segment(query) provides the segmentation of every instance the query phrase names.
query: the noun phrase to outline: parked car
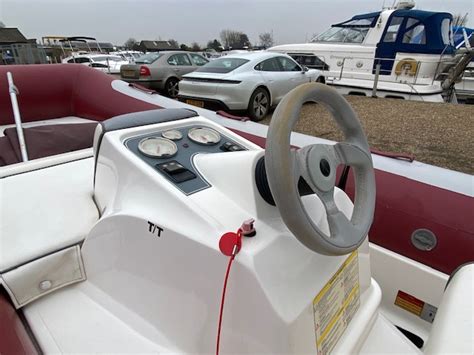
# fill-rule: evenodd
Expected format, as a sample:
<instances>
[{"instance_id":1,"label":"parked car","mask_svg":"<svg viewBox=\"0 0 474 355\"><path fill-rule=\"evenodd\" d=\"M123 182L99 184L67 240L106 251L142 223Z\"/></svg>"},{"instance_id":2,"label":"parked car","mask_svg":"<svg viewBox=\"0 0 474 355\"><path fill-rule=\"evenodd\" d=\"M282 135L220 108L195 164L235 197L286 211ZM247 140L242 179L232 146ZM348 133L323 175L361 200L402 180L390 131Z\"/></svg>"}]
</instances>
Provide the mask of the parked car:
<instances>
[{"instance_id":1,"label":"parked car","mask_svg":"<svg viewBox=\"0 0 474 355\"><path fill-rule=\"evenodd\" d=\"M283 54L267 52L254 52L229 55L216 59L201 67L194 72L184 76L180 84L178 99L189 104L202 107L219 108L226 110L245 110L252 120L259 121L265 117L272 106L276 106L285 94L300 84L317 81L324 82L324 77L321 71L301 66L290 57Z\"/></svg>"},{"instance_id":2,"label":"parked car","mask_svg":"<svg viewBox=\"0 0 474 355\"><path fill-rule=\"evenodd\" d=\"M103 54L92 54L76 54L66 58L61 61L64 63L77 63L89 66L95 69L100 70L107 73L115 74L119 74L121 66L125 64L129 64L128 60L124 60L119 56Z\"/></svg>"},{"instance_id":3,"label":"parked car","mask_svg":"<svg viewBox=\"0 0 474 355\"><path fill-rule=\"evenodd\" d=\"M154 52L148 53L135 60L135 64L123 65L121 71L121 76L122 80L129 82L137 83L148 88L161 91L170 97L174 98L177 96L179 88L179 82L184 74L192 72L198 68L208 63L207 59L197 53L181 51L164 51L162 52Z\"/></svg>"}]
</instances>

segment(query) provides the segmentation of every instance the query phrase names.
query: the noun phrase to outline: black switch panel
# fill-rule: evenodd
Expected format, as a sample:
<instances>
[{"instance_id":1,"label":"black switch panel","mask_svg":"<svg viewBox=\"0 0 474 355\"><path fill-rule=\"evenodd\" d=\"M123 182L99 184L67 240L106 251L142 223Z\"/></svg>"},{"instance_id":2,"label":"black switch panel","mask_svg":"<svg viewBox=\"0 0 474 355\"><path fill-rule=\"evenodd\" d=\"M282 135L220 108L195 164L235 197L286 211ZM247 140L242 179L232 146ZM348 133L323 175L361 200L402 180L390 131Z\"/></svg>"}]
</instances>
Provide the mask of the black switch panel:
<instances>
[{"instance_id":1,"label":"black switch panel","mask_svg":"<svg viewBox=\"0 0 474 355\"><path fill-rule=\"evenodd\" d=\"M193 172L189 170L175 160L164 163L158 164L154 166L163 172L176 183L179 183L194 179L197 176Z\"/></svg>"},{"instance_id":2,"label":"black switch panel","mask_svg":"<svg viewBox=\"0 0 474 355\"><path fill-rule=\"evenodd\" d=\"M228 152L241 151L245 149L231 142L226 142L220 146L220 150L226 152Z\"/></svg>"}]
</instances>

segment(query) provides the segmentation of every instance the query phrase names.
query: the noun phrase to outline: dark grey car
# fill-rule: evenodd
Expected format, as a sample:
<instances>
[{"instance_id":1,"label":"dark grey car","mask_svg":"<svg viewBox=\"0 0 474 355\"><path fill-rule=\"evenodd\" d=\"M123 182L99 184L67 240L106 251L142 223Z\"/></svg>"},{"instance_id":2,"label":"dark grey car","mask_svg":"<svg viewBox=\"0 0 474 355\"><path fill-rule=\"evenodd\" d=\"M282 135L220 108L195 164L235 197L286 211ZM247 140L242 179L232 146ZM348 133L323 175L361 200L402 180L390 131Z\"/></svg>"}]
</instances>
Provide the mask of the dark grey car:
<instances>
[{"instance_id":1,"label":"dark grey car","mask_svg":"<svg viewBox=\"0 0 474 355\"><path fill-rule=\"evenodd\" d=\"M190 73L209 61L205 58L197 53L182 51L165 51L161 52L154 52L148 53L136 59L135 64L122 65L120 72L122 80L129 82L137 83L148 88L160 91L173 98L177 96L179 89L178 84L184 74Z\"/></svg>"}]
</instances>

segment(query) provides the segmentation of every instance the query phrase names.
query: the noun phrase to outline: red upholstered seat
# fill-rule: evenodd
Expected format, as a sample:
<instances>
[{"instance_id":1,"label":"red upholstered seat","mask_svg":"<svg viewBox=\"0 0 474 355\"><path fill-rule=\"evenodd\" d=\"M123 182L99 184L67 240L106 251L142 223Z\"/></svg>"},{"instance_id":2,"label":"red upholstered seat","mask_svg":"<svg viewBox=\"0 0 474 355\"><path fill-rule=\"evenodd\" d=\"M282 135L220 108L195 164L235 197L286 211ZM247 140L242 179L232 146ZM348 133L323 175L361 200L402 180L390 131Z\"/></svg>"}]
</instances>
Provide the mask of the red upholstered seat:
<instances>
[{"instance_id":1,"label":"red upholstered seat","mask_svg":"<svg viewBox=\"0 0 474 355\"><path fill-rule=\"evenodd\" d=\"M34 65L0 66L0 97L4 104L0 105L0 126L14 123L12 106L10 102L9 91L6 73L11 72L16 86L19 90L18 101L22 123L59 118L69 116L79 117L97 121L101 121L122 114L159 108L158 106L135 99L116 91L112 87L113 77L91 68L78 64L55 64L53 65ZM81 125L62 125L31 128L25 129L25 138L30 159L38 158L84 148L91 147L94 127ZM0 137L0 166L21 162L18 142L15 129L6 129L5 137Z\"/></svg>"},{"instance_id":2,"label":"red upholstered seat","mask_svg":"<svg viewBox=\"0 0 474 355\"><path fill-rule=\"evenodd\" d=\"M10 101L6 72L12 72L14 82L19 91L18 100L22 122L29 122L71 116L80 117L100 121L122 114L159 108L158 106L138 100L114 90L111 85L113 77L91 68L78 64L53 64L49 65L24 65L0 66L0 97L4 104L0 106L0 126L14 123L13 112Z\"/></svg>"}]
</instances>

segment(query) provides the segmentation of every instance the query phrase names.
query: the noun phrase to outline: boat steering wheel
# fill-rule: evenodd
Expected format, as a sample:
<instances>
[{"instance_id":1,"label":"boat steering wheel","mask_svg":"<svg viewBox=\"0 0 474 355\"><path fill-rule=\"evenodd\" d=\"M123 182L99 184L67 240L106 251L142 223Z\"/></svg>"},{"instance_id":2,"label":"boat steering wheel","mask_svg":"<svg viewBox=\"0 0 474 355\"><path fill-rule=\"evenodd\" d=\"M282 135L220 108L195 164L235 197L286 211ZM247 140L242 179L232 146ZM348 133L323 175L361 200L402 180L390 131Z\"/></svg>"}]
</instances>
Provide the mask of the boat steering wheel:
<instances>
[{"instance_id":1,"label":"boat steering wheel","mask_svg":"<svg viewBox=\"0 0 474 355\"><path fill-rule=\"evenodd\" d=\"M318 253L328 255L341 255L349 253L358 248L364 240L372 222L375 205L375 181L372 160L367 140L357 116L347 101L333 89L319 83L308 83L297 87L287 94L275 110L268 133L266 145L265 163L268 181L273 198L284 222L297 239L308 248ZM290 149L290 135L298 119L303 104L310 101L322 104L331 112L332 116L344 134L345 140L334 145L314 144L295 151ZM354 167L355 185L355 202L350 221L338 208L334 199L334 192L336 177L336 167L341 164ZM298 191L298 182L301 176L321 200L325 208L329 227L330 235L326 235L312 220L305 209Z\"/></svg>"}]
</instances>

